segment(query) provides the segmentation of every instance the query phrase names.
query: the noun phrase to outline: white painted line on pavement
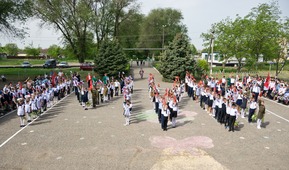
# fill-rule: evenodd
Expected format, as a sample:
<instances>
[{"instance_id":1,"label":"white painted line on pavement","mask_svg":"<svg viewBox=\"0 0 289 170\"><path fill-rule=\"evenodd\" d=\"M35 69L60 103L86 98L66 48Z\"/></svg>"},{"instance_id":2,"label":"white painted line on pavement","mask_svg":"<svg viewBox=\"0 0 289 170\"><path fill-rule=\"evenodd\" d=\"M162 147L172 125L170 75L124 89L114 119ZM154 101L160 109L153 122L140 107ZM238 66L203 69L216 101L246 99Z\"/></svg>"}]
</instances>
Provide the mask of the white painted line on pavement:
<instances>
[{"instance_id":1,"label":"white painted line on pavement","mask_svg":"<svg viewBox=\"0 0 289 170\"><path fill-rule=\"evenodd\" d=\"M14 112L16 112L16 110L13 110L0 117L0 119L5 117L9 115Z\"/></svg>"},{"instance_id":2,"label":"white painted line on pavement","mask_svg":"<svg viewBox=\"0 0 289 170\"><path fill-rule=\"evenodd\" d=\"M261 98L271 102L275 104L277 104L284 107L289 108L289 105L285 106L287 105L282 104L272 100L265 98Z\"/></svg>"},{"instance_id":3,"label":"white painted line on pavement","mask_svg":"<svg viewBox=\"0 0 289 170\"><path fill-rule=\"evenodd\" d=\"M278 117L288 122L289 124L289 120L285 118L283 118L283 117L278 115L271 111L267 109L266 110L266 111L276 116L277 117Z\"/></svg>"},{"instance_id":4,"label":"white painted line on pavement","mask_svg":"<svg viewBox=\"0 0 289 170\"><path fill-rule=\"evenodd\" d=\"M153 66L154 70L156 70L160 75L160 72L154 67Z\"/></svg>"},{"instance_id":5,"label":"white painted line on pavement","mask_svg":"<svg viewBox=\"0 0 289 170\"><path fill-rule=\"evenodd\" d=\"M31 124L38 119L39 119L40 116L37 117L37 118L33 120L24 127L23 127L10 137L0 145L0 149L2 147L12 139L18 134ZM44 115L55 106L66 98L72 94L71 92L70 94L66 96L51 107L44 112L43 113L42 115Z\"/></svg>"}]
</instances>

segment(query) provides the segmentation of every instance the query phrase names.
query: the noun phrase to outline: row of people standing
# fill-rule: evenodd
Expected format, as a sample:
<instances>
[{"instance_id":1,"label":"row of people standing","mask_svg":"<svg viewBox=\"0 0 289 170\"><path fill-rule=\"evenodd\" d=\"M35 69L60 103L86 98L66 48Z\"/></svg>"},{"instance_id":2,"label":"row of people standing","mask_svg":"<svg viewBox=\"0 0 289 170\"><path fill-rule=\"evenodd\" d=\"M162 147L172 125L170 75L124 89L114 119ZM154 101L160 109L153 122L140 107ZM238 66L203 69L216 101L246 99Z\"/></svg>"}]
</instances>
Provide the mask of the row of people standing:
<instances>
[{"instance_id":1,"label":"row of people standing","mask_svg":"<svg viewBox=\"0 0 289 170\"><path fill-rule=\"evenodd\" d=\"M51 76L38 76L33 80L29 78L24 81L24 83L18 82L18 84L14 85L11 82L9 85L5 85L3 89L6 93L4 95L11 100L11 104L16 106L17 110L17 114L20 119L20 127L25 127L25 119L27 122L27 124L40 115L44 112L55 103L56 100L60 100L62 98L67 94L70 93L70 87L71 81L62 75L56 75L55 73ZM6 101L9 102L9 100Z\"/></svg>"},{"instance_id":2,"label":"row of people standing","mask_svg":"<svg viewBox=\"0 0 289 170\"><path fill-rule=\"evenodd\" d=\"M253 84L249 87L245 86L241 83L236 82L234 84L230 82L230 85L225 88L226 81L224 81L225 77L220 81L214 78L208 78L205 82L201 81L197 84L195 79L191 75L187 73L186 80L186 85L189 98L190 97L195 95L197 97L192 97L200 101L200 107L207 111L211 115L220 123L222 124L224 123L227 129L229 126L229 131L234 131L234 127L239 125L235 121L240 113L242 118L245 118L246 114L247 106L249 106L249 110L248 121L250 124L252 121L252 117L255 113L258 106L262 106L263 108L264 103L259 99L260 103L257 106L257 102L259 94L259 90L257 84ZM264 117L264 112L259 109L258 119ZM190 89L191 87L196 92L191 94ZM260 128L260 123L258 123L257 127ZM249 101L249 96L252 96Z\"/></svg>"},{"instance_id":3,"label":"row of people standing","mask_svg":"<svg viewBox=\"0 0 289 170\"><path fill-rule=\"evenodd\" d=\"M165 93L161 96L160 90L160 86L158 83L157 87L154 78L154 77L151 73L148 79L149 89L149 95L150 99L153 104L155 112L158 116L158 121L161 125L161 127L163 131L167 131L168 127L168 123L170 120L171 124L172 122L171 127L174 128L176 127L176 120L178 115L179 109L179 103L181 99L183 90L178 80L175 80L175 82L172 88L173 89L166 89Z\"/></svg>"}]
</instances>

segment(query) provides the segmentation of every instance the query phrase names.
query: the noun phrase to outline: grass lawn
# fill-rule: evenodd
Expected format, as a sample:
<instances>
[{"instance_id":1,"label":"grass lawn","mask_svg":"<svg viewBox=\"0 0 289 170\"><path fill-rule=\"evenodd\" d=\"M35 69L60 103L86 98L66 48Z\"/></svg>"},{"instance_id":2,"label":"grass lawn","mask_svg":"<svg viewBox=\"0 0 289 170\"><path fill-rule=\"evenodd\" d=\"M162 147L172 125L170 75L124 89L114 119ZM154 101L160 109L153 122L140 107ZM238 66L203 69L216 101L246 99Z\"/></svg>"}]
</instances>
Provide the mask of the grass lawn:
<instances>
[{"instance_id":1,"label":"grass lawn","mask_svg":"<svg viewBox=\"0 0 289 170\"><path fill-rule=\"evenodd\" d=\"M8 82L4 83L0 80L0 88L1 88L6 84L10 82L15 83L19 81L23 81L27 79L29 77L33 80L35 76L47 74L50 75L51 72L57 72L61 70L69 77L70 77L71 72L77 72L81 75L81 79L85 80L88 73L91 73L91 75L95 75L97 74L92 71L82 71L78 68L56 68L52 69L36 68L0 68L0 75L4 74L7 79L7 81Z\"/></svg>"},{"instance_id":2,"label":"grass lawn","mask_svg":"<svg viewBox=\"0 0 289 170\"><path fill-rule=\"evenodd\" d=\"M45 63L46 59L0 59L0 65L3 66L7 65L16 66L20 66L23 62L24 61L28 61L31 63L29 64L36 65L43 65ZM79 63L78 60L64 59L56 59L59 61L67 61L69 63ZM88 61L94 61L92 60L85 60Z\"/></svg>"}]
</instances>

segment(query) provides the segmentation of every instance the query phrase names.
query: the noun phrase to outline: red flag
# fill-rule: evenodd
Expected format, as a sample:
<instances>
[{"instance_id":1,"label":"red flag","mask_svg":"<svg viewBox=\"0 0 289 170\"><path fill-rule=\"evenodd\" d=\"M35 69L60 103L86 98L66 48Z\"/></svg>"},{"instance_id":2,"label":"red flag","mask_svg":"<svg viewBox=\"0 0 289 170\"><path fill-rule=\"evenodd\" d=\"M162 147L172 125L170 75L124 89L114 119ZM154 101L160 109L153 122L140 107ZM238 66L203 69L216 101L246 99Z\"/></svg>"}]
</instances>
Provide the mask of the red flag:
<instances>
[{"instance_id":1,"label":"red flag","mask_svg":"<svg viewBox=\"0 0 289 170\"><path fill-rule=\"evenodd\" d=\"M264 84L264 87L269 88L270 76L269 72L268 74Z\"/></svg>"},{"instance_id":2,"label":"red flag","mask_svg":"<svg viewBox=\"0 0 289 170\"><path fill-rule=\"evenodd\" d=\"M55 81L56 73L54 71L53 74L51 78L51 83L53 87L55 85Z\"/></svg>"}]
</instances>

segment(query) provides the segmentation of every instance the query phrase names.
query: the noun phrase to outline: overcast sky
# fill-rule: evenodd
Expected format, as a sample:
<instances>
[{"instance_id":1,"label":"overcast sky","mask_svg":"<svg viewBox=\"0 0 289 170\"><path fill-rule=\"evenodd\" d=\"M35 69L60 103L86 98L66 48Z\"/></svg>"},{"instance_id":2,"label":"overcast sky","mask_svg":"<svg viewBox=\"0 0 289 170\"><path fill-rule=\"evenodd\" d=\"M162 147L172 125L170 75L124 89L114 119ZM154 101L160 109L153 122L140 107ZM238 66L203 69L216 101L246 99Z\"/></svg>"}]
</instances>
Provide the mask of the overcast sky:
<instances>
[{"instance_id":1,"label":"overcast sky","mask_svg":"<svg viewBox=\"0 0 289 170\"><path fill-rule=\"evenodd\" d=\"M273 2L270 0L138 0L141 4L141 13L148 14L151 9L160 8L165 8L169 7L180 10L182 13L184 18L183 23L187 26L188 30L188 34L191 39L191 43L193 43L199 50L202 49L202 40L200 37L201 33L206 32L210 28L211 24L218 22L227 17L235 18L236 14L243 16L247 15L251 9L261 3L268 3ZM31 43L35 47L47 48L53 44L61 45L60 39L61 35L59 32L57 32L51 28L40 28L39 24L40 21L35 20L27 22L27 27L30 27L29 33L29 37L23 40L12 39L4 36L0 34L0 42L3 47L7 43L17 43L19 48L23 48ZM289 16L289 0L278 0L280 8L282 12L282 17Z\"/></svg>"}]
</instances>

